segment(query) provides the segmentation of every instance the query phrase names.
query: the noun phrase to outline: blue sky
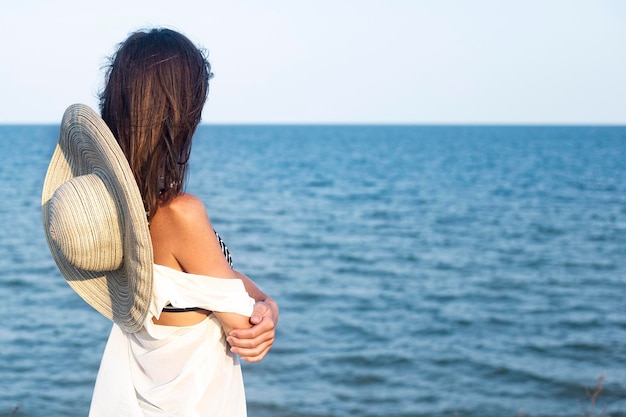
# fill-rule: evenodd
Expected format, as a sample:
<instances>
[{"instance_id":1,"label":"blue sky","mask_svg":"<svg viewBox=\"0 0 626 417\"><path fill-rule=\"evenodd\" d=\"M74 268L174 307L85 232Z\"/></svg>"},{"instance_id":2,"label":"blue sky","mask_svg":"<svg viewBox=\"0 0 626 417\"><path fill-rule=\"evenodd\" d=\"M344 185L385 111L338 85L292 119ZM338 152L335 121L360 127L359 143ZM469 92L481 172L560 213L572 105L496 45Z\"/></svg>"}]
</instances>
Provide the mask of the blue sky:
<instances>
[{"instance_id":1,"label":"blue sky","mask_svg":"<svg viewBox=\"0 0 626 417\"><path fill-rule=\"evenodd\" d=\"M626 3L622 0L536 0L514 1L480 0L327 0L205 1L118 0L96 3L73 0L46 1L27 0L4 7L0 19L0 40L3 57L0 66L0 123L58 123L66 106L79 101L97 107L96 95L102 84L102 66L115 47L131 31L142 27L165 26L180 30L198 44L208 49L215 74L204 116L206 123L438 123L626 124Z\"/></svg>"}]
</instances>

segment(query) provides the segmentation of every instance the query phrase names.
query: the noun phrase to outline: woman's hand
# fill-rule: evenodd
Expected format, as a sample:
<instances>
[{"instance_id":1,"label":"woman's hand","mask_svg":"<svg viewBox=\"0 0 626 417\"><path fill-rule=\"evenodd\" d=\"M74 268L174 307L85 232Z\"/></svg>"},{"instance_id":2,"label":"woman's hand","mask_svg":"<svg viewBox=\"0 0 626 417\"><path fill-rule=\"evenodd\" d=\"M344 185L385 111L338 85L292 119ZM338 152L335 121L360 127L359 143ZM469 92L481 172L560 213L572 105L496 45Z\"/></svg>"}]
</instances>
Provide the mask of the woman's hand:
<instances>
[{"instance_id":1,"label":"woman's hand","mask_svg":"<svg viewBox=\"0 0 626 417\"><path fill-rule=\"evenodd\" d=\"M278 322L278 308L275 302L271 298L267 297L264 301L258 301L255 305L254 310L250 318L250 323L254 326L248 329L237 329L230 332L227 338L227 340L231 347L231 352L240 355L241 359L250 362L257 362L262 360L270 350L273 344L275 336L275 329Z\"/></svg>"}]
</instances>

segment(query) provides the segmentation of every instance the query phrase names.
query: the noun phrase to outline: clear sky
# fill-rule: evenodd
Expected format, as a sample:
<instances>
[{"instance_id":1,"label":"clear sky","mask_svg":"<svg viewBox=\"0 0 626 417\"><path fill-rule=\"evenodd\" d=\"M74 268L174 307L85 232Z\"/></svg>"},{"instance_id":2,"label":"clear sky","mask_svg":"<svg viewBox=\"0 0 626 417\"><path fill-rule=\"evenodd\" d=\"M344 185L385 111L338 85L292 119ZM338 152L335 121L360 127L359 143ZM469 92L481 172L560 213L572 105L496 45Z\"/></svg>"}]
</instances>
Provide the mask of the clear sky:
<instances>
[{"instance_id":1,"label":"clear sky","mask_svg":"<svg viewBox=\"0 0 626 417\"><path fill-rule=\"evenodd\" d=\"M111 0L96 2L72 0L25 0L4 5L0 14L0 123L58 123L66 106L79 101L97 107L97 95L102 83L102 67L114 49L131 31L142 27L165 26L177 29L208 50L215 74L203 120L208 123L461 123L626 124L626 1L622 0L263 0L178 0Z\"/></svg>"}]
</instances>

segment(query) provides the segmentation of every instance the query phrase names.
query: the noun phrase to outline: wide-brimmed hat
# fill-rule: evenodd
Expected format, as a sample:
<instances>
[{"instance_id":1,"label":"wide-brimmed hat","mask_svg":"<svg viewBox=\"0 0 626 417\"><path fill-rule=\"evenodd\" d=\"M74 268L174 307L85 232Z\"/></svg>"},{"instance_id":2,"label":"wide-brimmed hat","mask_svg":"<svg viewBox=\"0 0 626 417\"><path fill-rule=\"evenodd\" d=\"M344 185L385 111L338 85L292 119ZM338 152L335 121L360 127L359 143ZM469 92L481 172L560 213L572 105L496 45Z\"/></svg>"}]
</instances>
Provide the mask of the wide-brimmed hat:
<instances>
[{"instance_id":1,"label":"wide-brimmed hat","mask_svg":"<svg viewBox=\"0 0 626 417\"><path fill-rule=\"evenodd\" d=\"M42 196L42 210L43 224L50 251L60 271L74 291L96 310L119 325L126 332L135 332L141 328L147 316L152 294L153 270L153 254L146 213L138 187L126 158L107 125L89 106L76 104L67 108L62 121L59 139L45 178Z\"/></svg>"}]
</instances>

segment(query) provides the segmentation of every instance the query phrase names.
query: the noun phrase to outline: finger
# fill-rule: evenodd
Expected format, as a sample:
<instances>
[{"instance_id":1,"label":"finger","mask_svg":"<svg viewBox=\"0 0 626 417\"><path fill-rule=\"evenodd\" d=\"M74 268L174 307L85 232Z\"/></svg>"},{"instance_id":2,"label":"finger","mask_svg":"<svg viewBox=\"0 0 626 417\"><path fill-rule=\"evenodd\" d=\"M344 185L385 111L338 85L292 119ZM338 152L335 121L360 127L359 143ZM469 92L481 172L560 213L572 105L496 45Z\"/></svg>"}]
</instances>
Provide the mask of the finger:
<instances>
[{"instance_id":1,"label":"finger","mask_svg":"<svg viewBox=\"0 0 626 417\"><path fill-rule=\"evenodd\" d=\"M273 344L274 337L266 335L262 335L269 337L258 338L254 340L249 339L237 340L232 340L232 343L229 342L231 352L239 354L245 354L248 356L265 348L269 345Z\"/></svg>"},{"instance_id":2,"label":"finger","mask_svg":"<svg viewBox=\"0 0 626 417\"><path fill-rule=\"evenodd\" d=\"M231 352L238 354L241 356L248 357L260 355L261 353L270 349L273 344L274 340L272 337L272 339L268 339L256 345L248 347L230 347Z\"/></svg>"},{"instance_id":3,"label":"finger","mask_svg":"<svg viewBox=\"0 0 626 417\"><path fill-rule=\"evenodd\" d=\"M266 303L262 302L259 302L255 303L254 308L252 314L250 318L250 322L253 324L257 324L261 322L262 321L264 316L268 314L268 312L272 312L271 311L269 307Z\"/></svg>"},{"instance_id":4,"label":"finger","mask_svg":"<svg viewBox=\"0 0 626 417\"><path fill-rule=\"evenodd\" d=\"M239 354L241 359L248 362L258 362L262 360L267 354L271 348L274 340L270 340L260 345L254 349L241 349Z\"/></svg>"},{"instance_id":5,"label":"finger","mask_svg":"<svg viewBox=\"0 0 626 417\"><path fill-rule=\"evenodd\" d=\"M255 325L260 323L263 319L262 315L255 314L254 311L253 313L249 320L251 324Z\"/></svg>"},{"instance_id":6,"label":"finger","mask_svg":"<svg viewBox=\"0 0 626 417\"><path fill-rule=\"evenodd\" d=\"M271 332L273 334L275 326L273 320L263 317L259 323L248 329L235 329L229 333L229 337L233 337L237 339L254 339L261 335L265 333Z\"/></svg>"},{"instance_id":7,"label":"finger","mask_svg":"<svg viewBox=\"0 0 626 417\"><path fill-rule=\"evenodd\" d=\"M268 341L269 340L273 340L275 336L275 332L271 329L270 331L262 332L256 335L250 337L246 337L248 333L233 335L228 336L227 341L232 347L241 348L252 348Z\"/></svg>"}]
</instances>

